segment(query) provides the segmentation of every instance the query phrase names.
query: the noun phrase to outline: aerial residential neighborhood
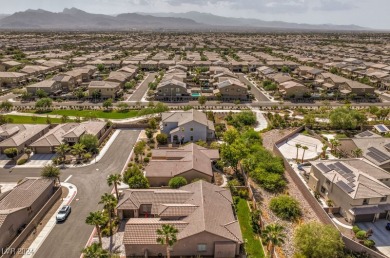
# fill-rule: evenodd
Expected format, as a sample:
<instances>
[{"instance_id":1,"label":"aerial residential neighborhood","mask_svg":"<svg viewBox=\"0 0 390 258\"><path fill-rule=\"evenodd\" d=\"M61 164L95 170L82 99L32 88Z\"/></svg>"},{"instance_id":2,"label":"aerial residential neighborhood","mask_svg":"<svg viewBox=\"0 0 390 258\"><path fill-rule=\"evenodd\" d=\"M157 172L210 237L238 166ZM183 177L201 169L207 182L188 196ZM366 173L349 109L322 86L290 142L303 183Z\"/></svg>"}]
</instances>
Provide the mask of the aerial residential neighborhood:
<instances>
[{"instance_id":1,"label":"aerial residential neighborhood","mask_svg":"<svg viewBox=\"0 0 390 258\"><path fill-rule=\"evenodd\" d=\"M157 0L153 1L79 1L37 1L4 2L0 10L0 258L155 258L383 258L390 257L390 64L389 3L384 0L360 1L341 0L241 1L236 0L192 1Z\"/></svg>"}]
</instances>

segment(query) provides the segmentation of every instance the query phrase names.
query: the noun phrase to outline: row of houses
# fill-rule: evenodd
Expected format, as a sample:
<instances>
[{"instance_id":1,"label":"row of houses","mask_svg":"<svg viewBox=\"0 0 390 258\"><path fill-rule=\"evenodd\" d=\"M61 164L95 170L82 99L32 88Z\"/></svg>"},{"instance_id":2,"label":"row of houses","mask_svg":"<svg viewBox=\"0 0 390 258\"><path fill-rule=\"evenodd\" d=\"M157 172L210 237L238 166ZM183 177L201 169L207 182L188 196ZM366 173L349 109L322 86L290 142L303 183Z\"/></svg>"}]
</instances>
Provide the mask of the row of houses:
<instances>
[{"instance_id":1,"label":"row of houses","mask_svg":"<svg viewBox=\"0 0 390 258\"><path fill-rule=\"evenodd\" d=\"M95 136L99 139L103 136L105 131L107 130L107 126L105 122L95 121L87 121L89 122L75 123L67 123L58 125L51 128L51 125L5 124L0 126L0 152L3 153L5 149L12 148L16 148L19 153L23 153L26 148L30 148L34 153L45 154L55 153L55 148L64 143L71 145L78 142L83 134L91 134Z\"/></svg>"}]
</instances>

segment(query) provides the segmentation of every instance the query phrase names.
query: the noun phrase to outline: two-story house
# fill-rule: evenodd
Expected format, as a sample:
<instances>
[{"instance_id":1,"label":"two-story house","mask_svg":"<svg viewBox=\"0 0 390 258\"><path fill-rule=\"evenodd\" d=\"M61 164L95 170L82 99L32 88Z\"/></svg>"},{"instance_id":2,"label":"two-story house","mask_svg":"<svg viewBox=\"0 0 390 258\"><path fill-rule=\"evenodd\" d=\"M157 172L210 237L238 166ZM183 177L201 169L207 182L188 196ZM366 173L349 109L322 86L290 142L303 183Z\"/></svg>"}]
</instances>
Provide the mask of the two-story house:
<instances>
[{"instance_id":1,"label":"two-story house","mask_svg":"<svg viewBox=\"0 0 390 258\"><path fill-rule=\"evenodd\" d=\"M161 125L160 123L161 132L167 134L171 142L182 143L191 141L193 142L201 140L206 141L215 138L215 131L213 122L207 119L206 115L202 112L193 109L188 111L182 112L166 112L162 113L161 118Z\"/></svg>"}]
</instances>

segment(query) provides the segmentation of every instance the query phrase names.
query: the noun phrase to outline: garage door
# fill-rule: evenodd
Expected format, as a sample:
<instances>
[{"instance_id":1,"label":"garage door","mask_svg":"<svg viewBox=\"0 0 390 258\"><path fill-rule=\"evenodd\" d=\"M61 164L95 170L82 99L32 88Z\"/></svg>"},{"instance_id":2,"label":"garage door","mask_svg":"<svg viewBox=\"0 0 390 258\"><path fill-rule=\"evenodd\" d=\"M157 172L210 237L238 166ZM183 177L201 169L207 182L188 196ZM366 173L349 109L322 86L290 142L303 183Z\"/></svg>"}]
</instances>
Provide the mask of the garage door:
<instances>
[{"instance_id":1,"label":"garage door","mask_svg":"<svg viewBox=\"0 0 390 258\"><path fill-rule=\"evenodd\" d=\"M365 214L363 215L356 215L355 218L355 223L358 222L372 222L374 220L375 216L375 214Z\"/></svg>"},{"instance_id":2,"label":"garage door","mask_svg":"<svg viewBox=\"0 0 390 258\"><path fill-rule=\"evenodd\" d=\"M34 149L36 154L49 154L53 153L50 147L35 147Z\"/></svg>"}]
</instances>

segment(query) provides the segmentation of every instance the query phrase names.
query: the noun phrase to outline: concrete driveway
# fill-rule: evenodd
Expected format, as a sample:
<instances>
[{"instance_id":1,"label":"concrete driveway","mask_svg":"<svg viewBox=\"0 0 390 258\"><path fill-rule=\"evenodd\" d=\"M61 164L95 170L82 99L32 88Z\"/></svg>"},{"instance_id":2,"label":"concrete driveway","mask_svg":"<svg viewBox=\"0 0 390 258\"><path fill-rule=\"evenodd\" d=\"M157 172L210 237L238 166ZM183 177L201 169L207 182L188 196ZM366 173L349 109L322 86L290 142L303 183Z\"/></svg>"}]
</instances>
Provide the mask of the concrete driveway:
<instances>
[{"instance_id":1,"label":"concrete driveway","mask_svg":"<svg viewBox=\"0 0 390 258\"><path fill-rule=\"evenodd\" d=\"M46 165L51 163L53 158L57 155L55 154L35 154L31 156L28 162L22 165L19 166L21 167L43 167Z\"/></svg>"},{"instance_id":2,"label":"concrete driveway","mask_svg":"<svg viewBox=\"0 0 390 258\"><path fill-rule=\"evenodd\" d=\"M366 230L371 229L373 230L373 234L370 238L375 241L376 245L375 245L377 249L385 255L389 257L390 257L390 231L386 230L385 226L390 221L383 219L379 220L374 223L370 222L365 222L357 223L358 226L362 229Z\"/></svg>"},{"instance_id":3,"label":"concrete driveway","mask_svg":"<svg viewBox=\"0 0 390 258\"><path fill-rule=\"evenodd\" d=\"M0 167L3 168L7 165L7 163L11 161L11 159L9 159L6 155L2 154L0 156Z\"/></svg>"}]
</instances>

